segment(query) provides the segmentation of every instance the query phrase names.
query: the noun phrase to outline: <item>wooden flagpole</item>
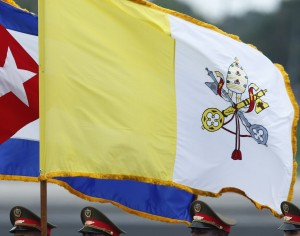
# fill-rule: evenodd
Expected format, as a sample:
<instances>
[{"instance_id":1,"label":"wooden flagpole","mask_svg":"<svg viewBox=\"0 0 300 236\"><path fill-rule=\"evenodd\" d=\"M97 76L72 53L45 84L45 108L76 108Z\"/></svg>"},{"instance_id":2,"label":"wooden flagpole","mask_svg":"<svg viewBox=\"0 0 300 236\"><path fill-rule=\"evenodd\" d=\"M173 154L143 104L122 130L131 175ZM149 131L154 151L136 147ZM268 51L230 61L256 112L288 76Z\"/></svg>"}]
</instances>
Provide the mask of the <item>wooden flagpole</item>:
<instances>
[{"instance_id":1,"label":"wooden flagpole","mask_svg":"<svg viewBox=\"0 0 300 236\"><path fill-rule=\"evenodd\" d=\"M41 98L41 94L43 94L43 86L41 86L41 83L43 83L44 61L44 7L44 0L38 0L38 16L39 14L38 21L39 43L39 79L40 83L39 88L39 98ZM40 185L40 200L41 220L41 236L47 236L47 180L45 179L46 180L41 180ZM40 157L44 155L44 145L40 145ZM40 137L44 135L43 125L40 125ZM40 168L44 164L41 158L40 159ZM41 171L40 176L43 175Z\"/></svg>"},{"instance_id":2,"label":"wooden flagpole","mask_svg":"<svg viewBox=\"0 0 300 236\"><path fill-rule=\"evenodd\" d=\"M41 214L41 236L47 236L47 182L46 180L42 180L40 183L40 196Z\"/></svg>"}]
</instances>

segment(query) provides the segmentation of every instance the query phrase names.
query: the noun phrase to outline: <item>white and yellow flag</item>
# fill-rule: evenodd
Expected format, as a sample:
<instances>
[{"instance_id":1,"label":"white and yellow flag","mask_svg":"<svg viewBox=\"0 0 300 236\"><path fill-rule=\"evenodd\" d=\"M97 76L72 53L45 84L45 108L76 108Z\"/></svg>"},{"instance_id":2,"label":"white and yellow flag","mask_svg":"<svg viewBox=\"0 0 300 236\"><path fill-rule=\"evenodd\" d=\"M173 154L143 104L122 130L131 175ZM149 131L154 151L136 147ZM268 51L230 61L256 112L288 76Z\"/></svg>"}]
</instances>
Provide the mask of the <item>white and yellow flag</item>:
<instances>
[{"instance_id":1,"label":"white and yellow flag","mask_svg":"<svg viewBox=\"0 0 300 236\"><path fill-rule=\"evenodd\" d=\"M77 176L104 179L125 179L176 187L197 194L215 196L228 191L237 192L251 199L258 208L268 207L275 215L279 214L281 201L291 199L296 173L295 151L296 143L295 133L298 116L298 107L289 84L288 76L280 65L275 65L257 49L240 41L236 36L228 35L215 27L176 12L161 8L142 0L57 0L41 1L39 15L40 53L40 111L41 133L41 162L42 178L50 179Z\"/></svg>"}]
</instances>

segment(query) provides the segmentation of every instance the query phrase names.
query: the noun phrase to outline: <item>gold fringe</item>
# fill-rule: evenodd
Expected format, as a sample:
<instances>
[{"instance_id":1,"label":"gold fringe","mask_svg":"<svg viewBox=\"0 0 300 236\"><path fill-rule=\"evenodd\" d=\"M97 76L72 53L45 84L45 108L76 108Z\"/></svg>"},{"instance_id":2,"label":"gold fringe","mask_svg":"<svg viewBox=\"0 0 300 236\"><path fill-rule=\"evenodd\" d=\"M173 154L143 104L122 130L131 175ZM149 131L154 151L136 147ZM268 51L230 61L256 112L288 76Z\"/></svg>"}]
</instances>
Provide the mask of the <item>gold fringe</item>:
<instances>
[{"instance_id":1,"label":"gold fringe","mask_svg":"<svg viewBox=\"0 0 300 236\"><path fill-rule=\"evenodd\" d=\"M213 25L203 22L188 15L178 12L165 8L159 6L153 3L149 2L145 0L128 0L148 7L177 17L195 24L206 28L211 29L219 33L234 39L240 42L241 42L239 36L227 33L223 31L217 27ZM249 45L255 48L257 48L252 45Z\"/></svg>"},{"instance_id":2,"label":"gold fringe","mask_svg":"<svg viewBox=\"0 0 300 236\"><path fill-rule=\"evenodd\" d=\"M14 0L2 0L2 1L7 3L15 7L23 10L27 12L29 11L25 9L20 7L17 3L14 2Z\"/></svg>"},{"instance_id":3,"label":"gold fringe","mask_svg":"<svg viewBox=\"0 0 300 236\"><path fill-rule=\"evenodd\" d=\"M288 197L288 201L291 201L293 196L294 189L294 185L296 181L297 173L297 164L296 160L297 144L297 136L296 134L297 130L297 126L299 118L299 106L293 93L290 83L289 77L287 73L285 71L283 66L279 64L275 64L275 65L280 71L284 78L285 85L287 92L295 111L293 122L292 133L292 145L294 157L293 162L293 173L292 178L291 185Z\"/></svg>"},{"instance_id":4,"label":"gold fringe","mask_svg":"<svg viewBox=\"0 0 300 236\"><path fill-rule=\"evenodd\" d=\"M251 201L255 206L257 209L261 210L265 209L269 209L274 216L278 218L284 217L283 216L282 214L278 214L275 210L267 206L263 205L260 204L255 201L249 197L247 195L245 192L239 189L231 187L224 187L226 188L222 188L220 192L216 194L212 193L204 192L200 194L199 192L199 195L202 196L219 197L222 196L223 193L230 192L236 193L245 197Z\"/></svg>"},{"instance_id":5,"label":"gold fringe","mask_svg":"<svg viewBox=\"0 0 300 236\"><path fill-rule=\"evenodd\" d=\"M20 8L21 8L19 5L14 2L14 0L2 0L2 1L7 3L15 7Z\"/></svg>"},{"instance_id":6,"label":"gold fringe","mask_svg":"<svg viewBox=\"0 0 300 236\"><path fill-rule=\"evenodd\" d=\"M39 179L36 177L21 176L13 175L0 175L0 180L16 181L32 182L39 182Z\"/></svg>"},{"instance_id":7,"label":"gold fringe","mask_svg":"<svg viewBox=\"0 0 300 236\"><path fill-rule=\"evenodd\" d=\"M41 175L38 177L39 181L43 181L48 179L47 178L46 175Z\"/></svg>"},{"instance_id":8,"label":"gold fringe","mask_svg":"<svg viewBox=\"0 0 300 236\"><path fill-rule=\"evenodd\" d=\"M59 177L83 177L100 179L119 180L130 180L147 183L161 185L172 187L175 187L188 192L194 194L195 191L191 188L184 185L178 184L171 181L164 180L158 179L150 178L139 176L120 175L106 174L87 173L79 172L71 172L73 173L67 172L52 172L43 176L40 176L40 179L45 180L54 179L52 178Z\"/></svg>"}]
</instances>

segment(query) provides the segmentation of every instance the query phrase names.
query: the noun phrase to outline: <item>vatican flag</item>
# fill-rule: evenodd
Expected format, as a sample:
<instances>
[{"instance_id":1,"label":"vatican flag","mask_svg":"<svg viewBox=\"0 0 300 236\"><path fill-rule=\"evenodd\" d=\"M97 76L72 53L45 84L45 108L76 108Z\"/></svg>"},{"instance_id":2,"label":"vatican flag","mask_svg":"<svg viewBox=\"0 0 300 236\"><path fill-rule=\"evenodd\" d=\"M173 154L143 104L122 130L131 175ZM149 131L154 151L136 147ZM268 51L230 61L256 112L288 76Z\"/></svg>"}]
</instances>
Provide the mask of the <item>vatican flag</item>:
<instances>
[{"instance_id":1,"label":"vatican flag","mask_svg":"<svg viewBox=\"0 0 300 236\"><path fill-rule=\"evenodd\" d=\"M298 107L289 84L288 76L280 65L275 65L257 49L240 41L237 36L229 35L213 26L179 13L162 8L143 0L57 0L45 1L41 0L39 16L40 52L40 113L41 177L50 181L62 181L66 178L87 178L117 180L128 180L173 187L195 194L217 196L229 191L239 193L251 200L257 208L269 208L275 216L280 214L280 203L285 200L291 200L296 173L295 151L296 145L295 133L298 116ZM92 190L93 185L88 188L76 189L86 197Z\"/></svg>"}]
</instances>

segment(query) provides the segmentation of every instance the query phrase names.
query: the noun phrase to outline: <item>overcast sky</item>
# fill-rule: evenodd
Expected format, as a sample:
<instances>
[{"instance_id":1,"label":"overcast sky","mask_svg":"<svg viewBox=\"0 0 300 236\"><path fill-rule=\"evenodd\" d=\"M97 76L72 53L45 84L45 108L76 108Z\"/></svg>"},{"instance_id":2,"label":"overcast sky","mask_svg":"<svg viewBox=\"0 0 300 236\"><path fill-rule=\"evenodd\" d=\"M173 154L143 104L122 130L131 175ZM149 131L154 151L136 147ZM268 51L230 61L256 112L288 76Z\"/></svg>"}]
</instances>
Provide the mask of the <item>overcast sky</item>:
<instances>
[{"instance_id":1,"label":"overcast sky","mask_svg":"<svg viewBox=\"0 0 300 236\"><path fill-rule=\"evenodd\" d=\"M272 12L278 9L282 0L178 0L182 2L188 3L192 6L195 11L199 11L202 14L207 18L211 20L219 20L228 15L241 15L249 11L253 10L261 12L268 12L266 13Z\"/></svg>"}]
</instances>

